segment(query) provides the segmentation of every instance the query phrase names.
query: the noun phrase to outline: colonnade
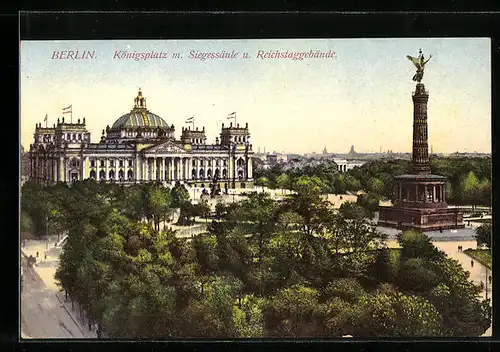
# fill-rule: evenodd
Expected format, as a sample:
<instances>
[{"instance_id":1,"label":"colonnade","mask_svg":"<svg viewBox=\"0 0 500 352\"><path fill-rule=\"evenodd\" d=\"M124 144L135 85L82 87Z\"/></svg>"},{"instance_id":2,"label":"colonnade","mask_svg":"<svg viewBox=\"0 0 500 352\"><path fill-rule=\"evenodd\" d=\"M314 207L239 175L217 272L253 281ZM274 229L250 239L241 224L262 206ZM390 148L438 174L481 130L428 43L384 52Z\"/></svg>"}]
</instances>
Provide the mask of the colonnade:
<instances>
[{"instance_id":1,"label":"colonnade","mask_svg":"<svg viewBox=\"0 0 500 352\"><path fill-rule=\"evenodd\" d=\"M403 184L399 183L396 187L395 194L396 192L396 197L399 201L412 202L444 202L446 193L445 190L445 184Z\"/></svg>"},{"instance_id":2,"label":"colonnade","mask_svg":"<svg viewBox=\"0 0 500 352\"><path fill-rule=\"evenodd\" d=\"M128 182L139 181L205 181L212 180L216 174L219 180L247 180L252 178L253 174L251 158L246 159L242 156L237 156L236 161L229 157L198 157L178 155L164 156L148 156L142 159L139 155L133 156L107 156L97 157L81 155L67 156L51 155L47 156L38 154L30 158L30 176L37 179L55 182L60 181L67 182L72 180L75 175L78 180L90 178L106 181L124 181Z\"/></svg>"}]
</instances>

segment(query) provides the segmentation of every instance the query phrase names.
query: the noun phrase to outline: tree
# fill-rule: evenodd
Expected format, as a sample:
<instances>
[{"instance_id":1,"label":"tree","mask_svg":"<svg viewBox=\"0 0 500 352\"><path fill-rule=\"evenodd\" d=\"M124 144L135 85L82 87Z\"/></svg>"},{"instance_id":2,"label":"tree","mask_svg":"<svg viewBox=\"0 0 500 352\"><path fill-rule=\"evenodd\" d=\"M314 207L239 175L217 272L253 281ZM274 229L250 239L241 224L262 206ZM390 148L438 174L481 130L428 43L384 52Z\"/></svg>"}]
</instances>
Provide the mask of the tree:
<instances>
[{"instance_id":1,"label":"tree","mask_svg":"<svg viewBox=\"0 0 500 352\"><path fill-rule=\"evenodd\" d=\"M360 205L354 202L350 201L345 201L347 202L342 203L339 209L340 214L341 214L347 219L362 219L366 217L368 215L366 210Z\"/></svg>"},{"instance_id":2,"label":"tree","mask_svg":"<svg viewBox=\"0 0 500 352\"><path fill-rule=\"evenodd\" d=\"M359 301L362 296L366 294L366 293L362 286L356 278L339 278L331 281L328 285L323 294L326 298L327 296L330 300L333 297L337 297L347 302L354 303Z\"/></svg>"},{"instance_id":3,"label":"tree","mask_svg":"<svg viewBox=\"0 0 500 352\"><path fill-rule=\"evenodd\" d=\"M301 221L302 227L301 229L306 236L312 236L314 231L317 226L317 222L321 220L317 217L329 203L324 200L320 196L324 186L320 179L316 177L301 176L295 183L292 188L297 192L294 194L283 203L283 212L292 211L300 215L303 220Z\"/></svg>"},{"instance_id":4,"label":"tree","mask_svg":"<svg viewBox=\"0 0 500 352\"><path fill-rule=\"evenodd\" d=\"M281 290L264 304L264 309L263 309L265 325L269 336L274 337L289 338L309 336L310 337L325 336L324 327L324 320L326 312L326 307L318 302L318 294L315 289L301 285L296 285Z\"/></svg>"},{"instance_id":5,"label":"tree","mask_svg":"<svg viewBox=\"0 0 500 352\"><path fill-rule=\"evenodd\" d=\"M475 237L477 242L477 246L480 247L485 244L488 249L491 249L492 233L492 227L491 223L485 223L475 229Z\"/></svg>"},{"instance_id":6,"label":"tree","mask_svg":"<svg viewBox=\"0 0 500 352\"><path fill-rule=\"evenodd\" d=\"M232 220L238 223L238 228L242 234L250 236L251 241L257 245L257 263L261 263L264 254L267 248L268 243L272 235L276 233L277 229L277 203L266 193L260 193L256 194L251 194L248 198L243 201L237 211L233 212L232 216Z\"/></svg>"},{"instance_id":7,"label":"tree","mask_svg":"<svg viewBox=\"0 0 500 352\"><path fill-rule=\"evenodd\" d=\"M246 295L240 299L239 303L233 306L233 311L234 327L236 335L240 338L260 338L265 337L266 331L264 325L264 319L262 309L264 303L264 299L250 295Z\"/></svg>"},{"instance_id":8,"label":"tree","mask_svg":"<svg viewBox=\"0 0 500 352\"><path fill-rule=\"evenodd\" d=\"M23 233L30 232L32 229L33 223L30 216L25 212L23 211L21 211L20 220L20 227L21 233Z\"/></svg>"},{"instance_id":9,"label":"tree","mask_svg":"<svg viewBox=\"0 0 500 352\"><path fill-rule=\"evenodd\" d=\"M186 188L177 181L175 186L172 188L171 193L171 207L176 208L180 207L180 204L189 200L190 199L189 194Z\"/></svg>"},{"instance_id":10,"label":"tree","mask_svg":"<svg viewBox=\"0 0 500 352\"><path fill-rule=\"evenodd\" d=\"M279 175L276 180L277 186L282 189L282 194L284 191L284 189L289 188L291 184L291 180L288 174L283 173Z\"/></svg>"},{"instance_id":11,"label":"tree","mask_svg":"<svg viewBox=\"0 0 500 352\"><path fill-rule=\"evenodd\" d=\"M438 250L430 241L429 237L421 232L417 230L408 230L398 234L398 240L399 244L402 248L402 258L417 258L419 257L429 259L436 259L436 260L444 258L444 253Z\"/></svg>"},{"instance_id":12,"label":"tree","mask_svg":"<svg viewBox=\"0 0 500 352\"><path fill-rule=\"evenodd\" d=\"M449 336L481 336L491 324L491 307L486 300L481 301L478 296L480 289L471 281L469 281L469 273L463 270L463 267L455 260L446 257L440 260L434 260L428 263L429 268L435 272L440 282L426 297L437 307L443 318L443 325L444 335Z\"/></svg>"},{"instance_id":13,"label":"tree","mask_svg":"<svg viewBox=\"0 0 500 352\"><path fill-rule=\"evenodd\" d=\"M405 295L399 292L394 294L385 294L381 293L373 295L361 297L360 302L364 313L359 323L357 331L353 333L354 336L367 337L381 337L385 336L389 337L430 336L442 336L442 320L438 311L435 306L424 298L413 295Z\"/></svg>"},{"instance_id":14,"label":"tree","mask_svg":"<svg viewBox=\"0 0 500 352\"><path fill-rule=\"evenodd\" d=\"M372 193L368 193L370 194L362 194L358 195L356 202L356 204L363 208L365 210L367 218L373 218L376 211L377 212L379 208L379 197Z\"/></svg>"},{"instance_id":15,"label":"tree","mask_svg":"<svg viewBox=\"0 0 500 352\"><path fill-rule=\"evenodd\" d=\"M367 182L366 184L366 188L368 192L381 195L384 188L384 184L379 178L375 177L370 177Z\"/></svg>"},{"instance_id":16,"label":"tree","mask_svg":"<svg viewBox=\"0 0 500 352\"><path fill-rule=\"evenodd\" d=\"M257 178L255 182L255 185L258 186L262 186L262 191L264 191L264 188L269 186L269 179L266 177L262 176L258 178Z\"/></svg>"},{"instance_id":17,"label":"tree","mask_svg":"<svg viewBox=\"0 0 500 352\"><path fill-rule=\"evenodd\" d=\"M369 267L370 274L376 282L381 283L394 283L398 275L399 270L400 266L400 259L401 251L398 249L391 249L384 247L377 250L377 252L374 263Z\"/></svg>"},{"instance_id":18,"label":"tree","mask_svg":"<svg viewBox=\"0 0 500 352\"><path fill-rule=\"evenodd\" d=\"M154 185L147 190L146 199L146 208L149 209L149 213L153 220L155 230L159 231L160 222L164 220L166 215L170 212L170 195L169 190L159 185Z\"/></svg>"},{"instance_id":19,"label":"tree","mask_svg":"<svg viewBox=\"0 0 500 352\"><path fill-rule=\"evenodd\" d=\"M211 213L211 209L210 205L206 202L201 202L195 205L196 211L197 216L205 218L206 222L208 222L208 217L209 217Z\"/></svg>"},{"instance_id":20,"label":"tree","mask_svg":"<svg viewBox=\"0 0 500 352\"><path fill-rule=\"evenodd\" d=\"M470 202L471 205L472 203L473 210L474 210L477 198L478 198L479 194L479 182L476 176L473 171L470 171L463 179L461 185L462 190L465 196L466 201Z\"/></svg>"}]
</instances>

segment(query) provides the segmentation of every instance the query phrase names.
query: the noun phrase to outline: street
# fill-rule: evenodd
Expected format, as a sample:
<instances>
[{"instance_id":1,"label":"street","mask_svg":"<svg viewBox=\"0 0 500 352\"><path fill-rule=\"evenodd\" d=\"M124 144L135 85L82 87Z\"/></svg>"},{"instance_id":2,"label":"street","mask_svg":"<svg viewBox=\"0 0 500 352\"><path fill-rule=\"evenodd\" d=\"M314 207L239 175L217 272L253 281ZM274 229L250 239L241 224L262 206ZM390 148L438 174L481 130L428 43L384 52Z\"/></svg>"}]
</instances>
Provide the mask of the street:
<instances>
[{"instance_id":1,"label":"street","mask_svg":"<svg viewBox=\"0 0 500 352\"><path fill-rule=\"evenodd\" d=\"M49 338L95 338L95 331L89 331L86 325L81 322L79 316L78 305L73 310L70 302L64 300L64 294L60 293L55 281L54 277L61 248L54 246L55 241L51 239L50 241L27 241L26 246L22 248L23 257L22 261L23 269L23 286L20 303L21 315L21 337L27 339L32 338L36 339ZM30 255L36 256L37 251L39 256L36 266L28 267L26 257Z\"/></svg>"},{"instance_id":2,"label":"street","mask_svg":"<svg viewBox=\"0 0 500 352\"><path fill-rule=\"evenodd\" d=\"M21 338L84 338L83 334L66 310L53 291L47 289L45 285L33 268L28 268L26 261L23 259L23 269L24 273L23 284L23 290L21 294Z\"/></svg>"}]
</instances>

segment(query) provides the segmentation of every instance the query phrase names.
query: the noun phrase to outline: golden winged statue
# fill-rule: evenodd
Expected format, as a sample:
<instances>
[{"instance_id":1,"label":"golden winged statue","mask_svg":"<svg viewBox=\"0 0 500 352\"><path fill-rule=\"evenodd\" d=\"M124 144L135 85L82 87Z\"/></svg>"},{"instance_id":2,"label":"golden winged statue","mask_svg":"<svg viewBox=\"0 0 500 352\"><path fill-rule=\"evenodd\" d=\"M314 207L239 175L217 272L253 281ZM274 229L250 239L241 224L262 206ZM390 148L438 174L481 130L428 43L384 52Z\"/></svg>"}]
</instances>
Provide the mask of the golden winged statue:
<instances>
[{"instance_id":1,"label":"golden winged statue","mask_svg":"<svg viewBox=\"0 0 500 352\"><path fill-rule=\"evenodd\" d=\"M420 48L418 58L413 57L409 55L405 56L413 63L417 69L417 73L413 76L412 80L417 82L420 83L423 78L424 70L424 68L428 61L431 59L432 55L429 55L429 57L426 61L422 52Z\"/></svg>"}]
</instances>

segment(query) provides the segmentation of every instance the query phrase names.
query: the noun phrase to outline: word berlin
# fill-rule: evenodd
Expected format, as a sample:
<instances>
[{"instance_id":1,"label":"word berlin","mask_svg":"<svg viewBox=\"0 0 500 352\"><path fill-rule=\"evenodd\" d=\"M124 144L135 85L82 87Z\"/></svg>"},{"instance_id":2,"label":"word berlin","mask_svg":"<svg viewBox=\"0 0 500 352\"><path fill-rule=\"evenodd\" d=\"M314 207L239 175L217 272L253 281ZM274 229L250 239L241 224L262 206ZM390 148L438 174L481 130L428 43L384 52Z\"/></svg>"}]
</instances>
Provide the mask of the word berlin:
<instances>
[{"instance_id":1,"label":"word berlin","mask_svg":"<svg viewBox=\"0 0 500 352\"><path fill-rule=\"evenodd\" d=\"M148 52L130 52L121 50L119 51L115 51L113 58L114 59L134 59L135 61L153 59L167 59L168 57L166 52L158 52L154 51Z\"/></svg>"}]
</instances>

